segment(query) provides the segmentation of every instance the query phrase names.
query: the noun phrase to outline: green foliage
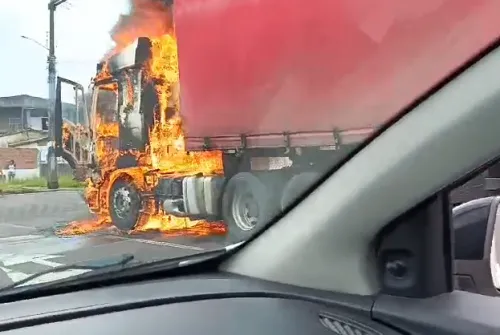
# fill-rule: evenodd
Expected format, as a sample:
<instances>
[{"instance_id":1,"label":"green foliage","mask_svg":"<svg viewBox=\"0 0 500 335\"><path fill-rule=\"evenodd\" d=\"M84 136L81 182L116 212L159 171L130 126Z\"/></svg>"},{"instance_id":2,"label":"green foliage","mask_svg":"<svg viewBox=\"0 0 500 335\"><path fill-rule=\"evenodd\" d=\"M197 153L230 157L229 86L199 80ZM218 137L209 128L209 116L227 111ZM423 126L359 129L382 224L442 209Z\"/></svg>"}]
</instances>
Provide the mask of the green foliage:
<instances>
[{"instance_id":1,"label":"green foliage","mask_svg":"<svg viewBox=\"0 0 500 335\"><path fill-rule=\"evenodd\" d=\"M19 179L15 179L10 182L4 181L0 181L0 193L9 194L14 194L31 193L45 191L47 190L47 183L45 178L41 178L37 178ZM60 176L59 181L59 187L62 189L83 189L86 184L75 180L70 176Z\"/></svg>"}]
</instances>

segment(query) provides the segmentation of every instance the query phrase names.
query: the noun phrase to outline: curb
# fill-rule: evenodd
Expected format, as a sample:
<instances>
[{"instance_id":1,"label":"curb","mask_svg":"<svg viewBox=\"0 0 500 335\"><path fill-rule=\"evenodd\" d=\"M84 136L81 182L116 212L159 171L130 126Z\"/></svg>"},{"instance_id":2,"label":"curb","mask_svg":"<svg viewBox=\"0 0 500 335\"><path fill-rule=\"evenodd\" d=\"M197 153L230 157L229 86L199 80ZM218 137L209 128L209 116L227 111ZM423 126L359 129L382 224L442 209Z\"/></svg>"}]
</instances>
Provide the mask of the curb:
<instances>
[{"instance_id":1,"label":"curb","mask_svg":"<svg viewBox=\"0 0 500 335\"><path fill-rule=\"evenodd\" d=\"M70 191L77 192L81 194L83 197L83 190L78 188L69 188L49 189L29 189L29 188L25 190L19 190L14 192L4 191L0 191L0 197L8 195L20 195L25 194L42 193L53 192Z\"/></svg>"}]
</instances>

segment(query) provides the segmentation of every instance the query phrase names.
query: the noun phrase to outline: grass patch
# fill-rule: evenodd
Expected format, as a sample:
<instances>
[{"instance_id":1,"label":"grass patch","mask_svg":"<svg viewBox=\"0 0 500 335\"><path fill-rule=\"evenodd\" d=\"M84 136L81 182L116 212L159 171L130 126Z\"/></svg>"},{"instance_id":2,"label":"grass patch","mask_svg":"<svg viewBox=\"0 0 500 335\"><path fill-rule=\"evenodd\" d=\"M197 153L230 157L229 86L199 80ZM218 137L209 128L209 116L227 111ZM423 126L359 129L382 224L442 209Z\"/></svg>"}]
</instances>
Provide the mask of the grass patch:
<instances>
[{"instance_id":1,"label":"grass patch","mask_svg":"<svg viewBox=\"0 0 500 335\"><path fill-rule=\"evenodd\" d=\"M61 188L84 188L86 185L86 183L75 180L72 176L62 176L60 177L59 178L59 184Z\"/></svg>"},{"instance_id":2,"label":"grass patch","mask_svg":"<svg viewBox=\"0 0 500 335\"><path fill-rule=\"evenodd\" d=\"M42 178L29 178L27 179L16 179L10 182L0 182L0 192L6 194L14 194L31 193L43 191L47 191L47 185L46 179ZM59 179L59 188L82 189L85 187L85 183L80 182L75 180L70 176L61 176Z\"/></svg>"}]
</instances>

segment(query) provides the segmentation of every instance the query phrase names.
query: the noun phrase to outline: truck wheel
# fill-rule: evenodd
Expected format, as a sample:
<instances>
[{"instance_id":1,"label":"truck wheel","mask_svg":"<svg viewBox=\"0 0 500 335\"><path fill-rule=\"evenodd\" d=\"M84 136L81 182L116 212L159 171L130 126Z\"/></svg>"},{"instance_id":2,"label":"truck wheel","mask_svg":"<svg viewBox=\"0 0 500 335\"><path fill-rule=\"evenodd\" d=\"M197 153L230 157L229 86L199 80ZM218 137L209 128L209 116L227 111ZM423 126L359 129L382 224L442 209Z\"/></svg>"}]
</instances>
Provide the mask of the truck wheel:
<instances>
[{"instance_id":1,"label":"truck wheel","mask_svg":"<svg viewBox=\"0 0 500 335\"><path fill-rule=\"evenodd\" d=\"M251 173L246 172L242 172L233 176L226 185L222 199L222 216L228 228L229 239L233 242L240 242L250 237L255 231L259 229L278 213L278 204L274 195L272 187L269 183L265 183L259 178Z\"/></svg>"},{"instance_id":2,"label":"truck wheel","mask_svg":"<svg viewBox=\"0 0 500 335\"><path fill-rule=\"evenodd\" d=\"M320 176L315 172L303 172L292 177L286 184L282 194L281 201L281 209L284 210L290 205L308 189Z\"/></svg>"},{"instance_id":3,"label":"truck wheel","mask_svg":"<svg viewBox=\"0 0 500 335\"><path fill-rule=\"evenodd\" d=\"M133 183L124 179L119 179L113 183L109 196L109 207L112 223L119 229L123 231L128 231L133 229L138 221L141 207L141 201L139 192Z\"/></svg>"}]
</instances>

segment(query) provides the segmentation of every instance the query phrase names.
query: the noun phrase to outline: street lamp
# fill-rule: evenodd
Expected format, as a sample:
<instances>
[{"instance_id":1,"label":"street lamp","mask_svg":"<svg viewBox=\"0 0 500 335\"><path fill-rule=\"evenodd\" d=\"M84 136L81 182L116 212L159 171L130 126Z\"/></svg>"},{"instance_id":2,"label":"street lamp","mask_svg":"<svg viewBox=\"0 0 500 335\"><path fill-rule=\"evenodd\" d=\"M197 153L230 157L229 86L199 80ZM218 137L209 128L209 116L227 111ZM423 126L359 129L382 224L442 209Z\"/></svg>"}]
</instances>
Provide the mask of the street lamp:
<instances>
[{"instance_id":1,"label":"street lamp","mask_svg":"<svg viewBox=\"0 0 500 335\"><path fill-rule=\"evenodd\" d=\"M49 48L45 45L44 45L36 40L31 38L24 35L21 35L21 38L25 39L34 43L40 46L46 50L49 51Z\"/></svg>"}]
</instances>

